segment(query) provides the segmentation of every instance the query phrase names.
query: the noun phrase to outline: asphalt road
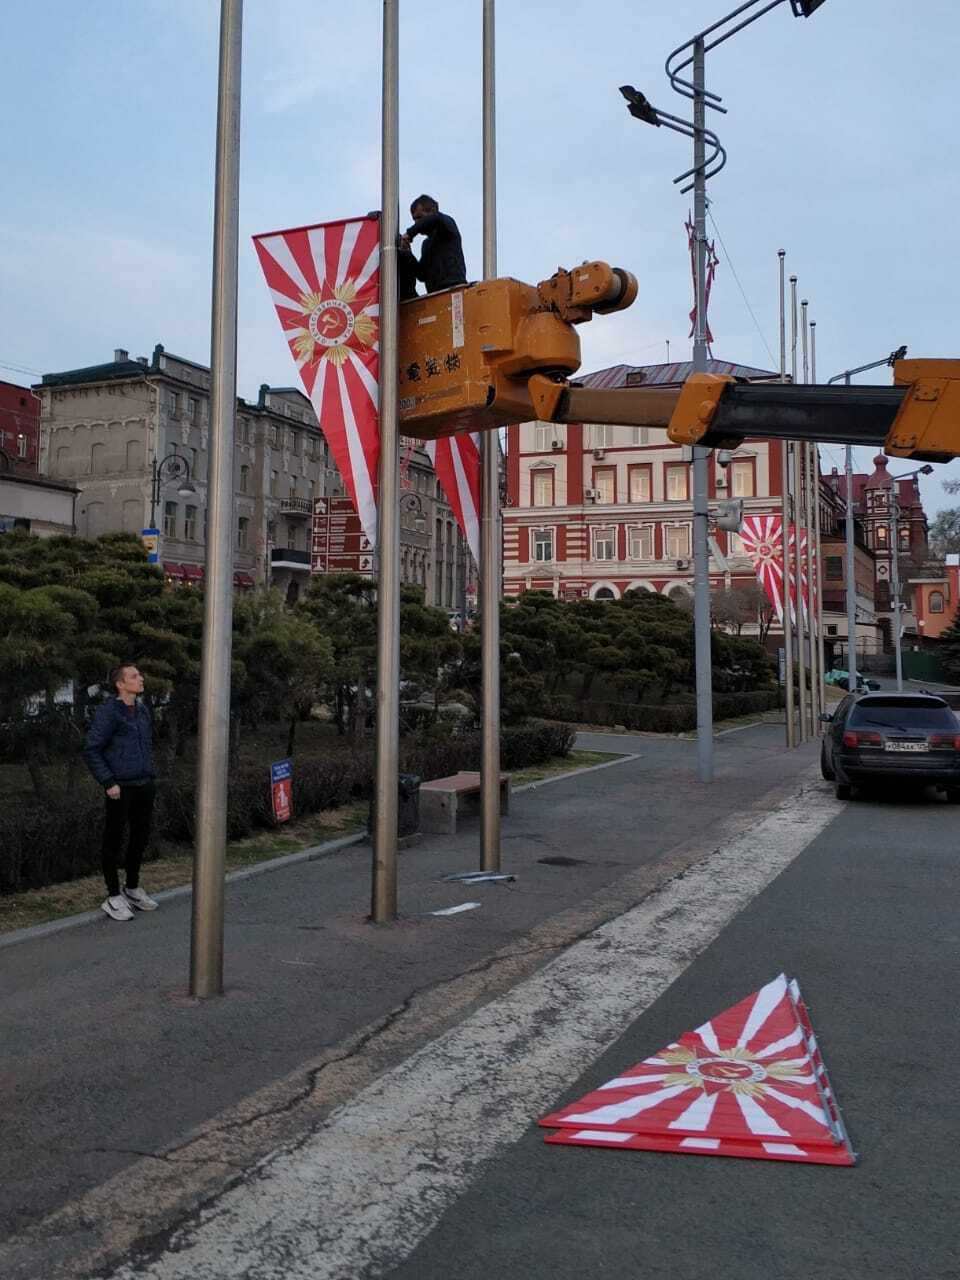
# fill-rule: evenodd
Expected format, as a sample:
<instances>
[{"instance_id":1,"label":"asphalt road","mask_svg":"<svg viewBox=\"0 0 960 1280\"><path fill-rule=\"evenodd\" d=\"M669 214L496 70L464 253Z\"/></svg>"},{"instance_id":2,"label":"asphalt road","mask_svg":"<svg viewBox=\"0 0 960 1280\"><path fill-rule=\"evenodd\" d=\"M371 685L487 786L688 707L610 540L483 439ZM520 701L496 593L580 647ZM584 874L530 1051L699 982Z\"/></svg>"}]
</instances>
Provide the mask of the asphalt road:
<instances>
[{"instance_id":1,"label":"asphalt road","mask_svg":"<svg viewBox=\"0 0 960 1280\"><path fill-rule=\"evenodd\" d=\"M182 902L122 930L108 922L1 951L5 1154L0 1156L1 1271L20 1280L88 1275L228 1277L413 1277L606 1275L960 1277L952 1233L960 1161L952 1147L958 1107L939 1079L960 1048L951 995L956 976L958 883L954 811L936 802L841 805L816 781L791 801L813 750L786 756L774 726L734 733L718 742L718 783L705 790L692 777L694 743L619 736L606 742L641 758L525 794L504 826L505 859L517 882L462 891L439 875L475 865L475 829L452 844L430 840L401 859L403 921L382 932L364 924L368 849L236 884L229 893L228 999L197 1009L181 998L189 906ZM862 1163L853 1170L546 1147L535 1116L583 1093L784 970L801 978ZM297 1272L277 1211L251 1245L239 1242L283 1167L295 1170L278 1203L297 1223L309 1270ZM416 1172L417 1231L389 1230L389 1156L396 1162L396 1203ZM386 1121L434 1095L437 1107L397 1128ZM424 914L470 897L482 907L452 918ZM342 1202L335 1229L319 1226L322 1205ZM519 1033L528 1024L560 1038L547 1058L541 1035ZM432 1136L432 1114L448 1117L443 1140ZM512 1034L508 1054L494 1054L497 1037Z\"/></svg>"}]
</instances>

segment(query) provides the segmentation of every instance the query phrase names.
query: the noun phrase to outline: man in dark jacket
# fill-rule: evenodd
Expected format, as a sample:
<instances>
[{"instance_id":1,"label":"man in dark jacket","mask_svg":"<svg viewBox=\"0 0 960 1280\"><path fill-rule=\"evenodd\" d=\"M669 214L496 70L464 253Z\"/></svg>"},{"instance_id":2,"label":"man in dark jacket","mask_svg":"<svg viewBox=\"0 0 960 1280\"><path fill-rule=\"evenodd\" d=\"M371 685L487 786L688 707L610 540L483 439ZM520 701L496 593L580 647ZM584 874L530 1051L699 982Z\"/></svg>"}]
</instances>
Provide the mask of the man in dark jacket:
<instances>
[{"instance_id":1,"label":"man in dark jacket","mask_svg":"<svg viewBox=\"0 0 960 1280\"><path fill-rule=\"evenodd\" d=\"M413 261L416 277L425 284L428 294L467 282L461 238L456 222L448 215L440 212L437 201L432 196L420 195L411 206L411 215L414 221L401 238L401 260L405 254ZM418 261L412 251L412 240L419 235L425 238Z\"/></svg>"},{"instance_id":2,"label":"man in dark jacket","mask_svg":"<svg viewBox=\"0 0 960 1280\"><path fill-rule=\"evenodd\" d=\"M119 921L131 921L135 910L148 911L156 909L158 904L138 885L142 856L149 839L155 788L152 746L152 722L148 709L136 700L144 687L143 677L134 664L124 663L110 671L110 682L117 694L98 708L84 744L84 758L94 777L105 789L106 807L102 847L102 865L108 896L100 907L110 918ZM125 832L129 826L129 839L125 860L125 886L121 894L119 871Z\"/></svg>"}]
</instances>

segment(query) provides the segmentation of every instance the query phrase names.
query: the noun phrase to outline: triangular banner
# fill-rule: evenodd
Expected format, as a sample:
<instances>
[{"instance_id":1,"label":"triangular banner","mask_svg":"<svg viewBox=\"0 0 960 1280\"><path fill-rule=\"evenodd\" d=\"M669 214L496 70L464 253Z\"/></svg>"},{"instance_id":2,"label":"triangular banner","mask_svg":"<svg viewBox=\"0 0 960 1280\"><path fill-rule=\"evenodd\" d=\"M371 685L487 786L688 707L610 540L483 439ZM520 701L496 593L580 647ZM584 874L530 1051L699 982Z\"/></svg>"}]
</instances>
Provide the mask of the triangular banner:
<instances>
[{"instance_id":1,"label":"triangular banner","mask_svg":"<svg viewBox=\"0 0 960 1280\"><path fill-rule=\"evenodd\" d=\"M562 1129L546 1141L558 1144L616 1146L634 1149L852 1165L855 1161L798 984L781 975L756 992L585 1097L541 1119L541 1126Z\"/></svg>"}]
</instances>

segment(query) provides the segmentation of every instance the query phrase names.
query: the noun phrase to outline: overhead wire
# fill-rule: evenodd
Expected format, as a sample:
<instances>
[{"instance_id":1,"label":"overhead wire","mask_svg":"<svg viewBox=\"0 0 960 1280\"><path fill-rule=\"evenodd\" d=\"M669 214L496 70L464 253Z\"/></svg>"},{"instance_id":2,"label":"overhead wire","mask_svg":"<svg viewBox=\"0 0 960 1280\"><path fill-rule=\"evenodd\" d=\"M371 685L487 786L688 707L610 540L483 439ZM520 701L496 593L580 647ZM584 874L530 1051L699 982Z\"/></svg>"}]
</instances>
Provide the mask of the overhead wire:
<instances>
[{"instance_id":1,"label":"overhead wire","mask_svg":"<svg viewBox=\"0 0 960 1280\"><path fill-rule=\"evenodd\" d=\"M707 212L729 267L759 336L770 358L771 364L778 367L778 363L757 319L756 315L743 287L712 210L712 202L708 201Z\"/></svg>"}]
</instances>

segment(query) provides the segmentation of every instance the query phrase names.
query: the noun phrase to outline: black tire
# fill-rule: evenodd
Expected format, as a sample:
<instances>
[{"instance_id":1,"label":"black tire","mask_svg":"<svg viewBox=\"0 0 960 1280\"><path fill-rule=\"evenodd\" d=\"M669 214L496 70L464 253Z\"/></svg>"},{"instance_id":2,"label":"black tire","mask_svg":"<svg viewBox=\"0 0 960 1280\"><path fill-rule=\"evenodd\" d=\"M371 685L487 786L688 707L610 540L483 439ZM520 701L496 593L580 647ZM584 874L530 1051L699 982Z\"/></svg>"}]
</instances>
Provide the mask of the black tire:
<instances>
[{"instance_id":1,"label":"black tire","mask_svg":"<svg viewBox=\"0 0 960 1280\"><path fill-rule=\"evenodd\" d=\"M828 759L825 740L821 749L820 764L821 774L824 780L830 781L834 781L836 776Z\"/></svg>"},{"instance_id":2,"label":"black tire","mask_svg":"<svg viewBox=\"0 0 960 1280\"><path fill-rule=\"evenodd\" d=\"M835 795L838 800L847 801L851 799L852 791L850 784L837 782L835 786Z\"/></svg>"}]
</instances>

